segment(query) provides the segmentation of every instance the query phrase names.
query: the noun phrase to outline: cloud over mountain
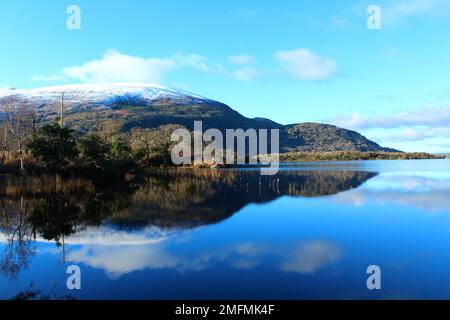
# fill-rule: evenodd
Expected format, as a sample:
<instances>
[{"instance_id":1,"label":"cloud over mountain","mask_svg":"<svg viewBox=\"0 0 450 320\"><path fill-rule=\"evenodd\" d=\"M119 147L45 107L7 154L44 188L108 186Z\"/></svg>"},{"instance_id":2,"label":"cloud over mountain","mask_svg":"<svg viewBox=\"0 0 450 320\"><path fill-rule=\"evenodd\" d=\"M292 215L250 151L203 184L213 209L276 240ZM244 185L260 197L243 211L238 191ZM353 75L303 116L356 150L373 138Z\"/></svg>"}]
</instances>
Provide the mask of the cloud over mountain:
<instances>
[{"instance_id":1,"label":"cloud over mountain","mask_svg":"<svg viewBox=\"0 0 450 320\"><path fill-rule=\"evenodd\" d=\"M337 117L333 119L333 123L344 126L348 128L357 129L386 128L397 128L405 126L422 126L447 127L450 122L450 106L428 106L416 109L412 111L397 113L385 116L366 116L356 113L349 116L341 117Z\"/></svg>"},{"instance_id":2,"label":"cloud over mountain","mask_svg":"<svg viewBox=\"0 0 450 320\"><path fill-rule=\"evenodd\" d=\"M349 116L335 117L330 122L336 125L341 126L355 130L361 130L384 129L385 134L383 135L382 140L387 141L417 141L431 138L442 137L450 137L450 129L447 127L450 122L450 106L426 106L407 112L394 113L390 115L376 116L365 116L359 113L355 113Z\"/></svg>"},{"instance_id":3,"label":"cloud over mountain","mask_svg":"<svg viewBox=\"0 0 450 320\"><path fill-rule=\"evenodd\" d=\"M170 59L150 58L147 59L123 54L114 50L108 50L100 60L95 60L87 62L81 65L64 68L62 72L63 76L83 82L114 82L119 81L134 82L160 82L165 73L176 67L176 62Z\"/></svg>"},{"instance_id":4,"label":"cloud over mountain","mask_svg":"<svg viewBox=\"0 0 450 320\"><path fill-rule=\"evenodd\" d=\"M290 51L279 51L275 54L277 59L285 70L287 72L296 78L304 80L322 80L330 77L336 73L337 69L336 63L331 59L319 56L308 49L301 48Z\"/></svg>"},{"instance_id":5,"label":"cloud over mountain","mask_svg":"<svg viewBox=\"0 0 450 320\"><path fill-rule=\"evenodd\" d=\"M152 57L148 58L129 55L125 54L113 49L108 49L100 59L88 61L79 65L66 67L55 74L46 76L38 75L31 78L31 80L38 81L54 81L59 82L75 80L84 83L124 82L151 83L162 83L165 75L169 72L179 68L187 67L204 72L215 71L220 70L220 65L210 65L206 58L196 54L188 54L190 55L179 54L166 58L160 58Z\"/></svg>"},{"instance_id":6,"label":"cloud over mountain","mask_svg":"<svg viewBox=\"0 0 450 320\"><path fill-rule=\"evenodd\" d=\"M65 67L55 73L48 75L35 75L30 78L31 81L40 82L66 83L70 82L91 83L164 83L164 77L169 73L182 68L189 68L197 71L230 77L242 81L248 81L274 74L278 74L284 70L285 74L301 80L321 80L332 76L336 71L336 65L333 60L319 56L308 49L298 49L290 51L279 51L275 53L277 65L272 72L267 72L260 68L254 66L255 60L252 56L246 54L229 56L227 60L233 67L225 67L221 62L211 62L205 57L198 54L184 54L178 53L168 57L145 57L129 55L110 48L105 52L101 58L92 60L76 65Z\"/></svg>"}]
</instances>

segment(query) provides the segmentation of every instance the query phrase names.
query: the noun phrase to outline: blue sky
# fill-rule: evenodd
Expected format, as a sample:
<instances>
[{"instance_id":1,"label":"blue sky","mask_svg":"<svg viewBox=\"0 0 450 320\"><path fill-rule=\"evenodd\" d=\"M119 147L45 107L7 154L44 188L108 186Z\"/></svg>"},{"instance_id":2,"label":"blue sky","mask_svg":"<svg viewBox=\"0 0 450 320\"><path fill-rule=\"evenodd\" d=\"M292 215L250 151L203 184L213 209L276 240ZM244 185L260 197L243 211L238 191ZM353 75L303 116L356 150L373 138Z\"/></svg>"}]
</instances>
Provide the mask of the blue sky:
<instances>
[{"instance_id":1,"label":"blue sky","mask_svg":"<svg viewBox=\"0 0 450 320\"><path fill-rule=\"evenodd\" d=\"M209 0L173 1L57 0L2 0L0 4L0 87L31 88L63 84L89 82L151 82L189 91L224 102L248 117L267 117L284 124L311 121L327 122L356 130L384 145L410 151L450 152L450 0L292 1L239 0L215 1ZM381 8L381 30L368 30L366 23L368 6L374 4ZM81 10L81 30L70 30L66 27L67 7L77 5Z\"/></svg>"}]
</instances>

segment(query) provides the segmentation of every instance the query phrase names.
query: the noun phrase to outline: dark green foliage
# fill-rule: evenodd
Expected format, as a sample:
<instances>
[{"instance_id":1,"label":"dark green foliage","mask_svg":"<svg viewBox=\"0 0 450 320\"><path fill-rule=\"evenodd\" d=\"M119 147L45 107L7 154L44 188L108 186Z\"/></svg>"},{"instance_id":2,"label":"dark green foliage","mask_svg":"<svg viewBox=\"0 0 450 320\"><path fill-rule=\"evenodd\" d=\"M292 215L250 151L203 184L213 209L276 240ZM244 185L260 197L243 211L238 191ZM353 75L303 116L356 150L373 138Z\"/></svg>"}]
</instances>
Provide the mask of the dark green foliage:
<instances>
[{"instance_id":1,"label":"dark green foliage","mask_svg":"<svg viewBox=\"0 0 450 320\"><path fill-rule=\"evenodd\" d=\"M227 105L216 101L205 99L198 99L190 96L180 97L163 96L150 101L139 96L132 96L125 94L101 102L102 107L100 109L98 102L84 100L82 104L68 109L63 121L82 134L100 129L105 122L121 122L121 133L128 133L135 129L155 129L168 125L184 126L192 132L194 125L194 121L202 121L204 131L211 128L219 129L224 133L226 129L280 129L280 152L300 151L305 152L344 151L355 151L366 152L370 151L383 152L395 152L396 150L385 148L353 131L326 124L314 123L305 123L285 125L263 118L247 118ZM39 113L37 121L42 123L54 118L55 114L53 108L44 108L44 111ZM275 106L281 110L283 106ZM301 106L305 109L309 106ZM109 138L104 140L110 142Z\"/></svg>"},{"instance_id":2,"label":"dark green foliage","mask_svg":"<svg viewBox=\"0 0 450 320\"><path fill-rule=\"evenodd\" d=\"M348 130L330 125L315 123L304 123L286 126L281 135L281 139L280 143L282 152L320 152L343 151L351 151L368 152L372 151L381 152L398 152L398 150L384 148L354 131Z\"/></svg>"},{"instance_id":3,"label":"dark green foliage","mask_svg":"<svg viewBox=\"0 0 450 320\"><path fill-rule=\"evenodd\" d=\"M30 220L33 225L33 232L41 234L44 239L56 241L57 245L61 245L61 240L64 236L68 236L74 232L74 226L81 209L75 204L68 201L62 197L50 197L43 200L36 205L32 214Z\"/></svg>"},{"instance_id":4,"label":"dark green foliage","mask_svg":"<svg viewBox=\"0 0 450 320\"><path fill-rule=\"evenodd\" d=\"M110 155L111 159L118 162L125 163L131 161L131 155L132 151L131 148L123 139L115 137L114 139L113 137L111 144Z\"/></svg>"},{"instance_id":5,"label":"dark green foliage","mask_svg":"<svg viewBox=\"0 0 450 320\"><path fill-rule=\"evenodd\" d=\"M368 152L346 151L337 151L333 152L293 152L285 153L280 155L280 161L285 162L319 161L342 161L365 160L400 160L423 159L442 159L446 157L442 156L439 156L426 153L414 153L392 152Z\"/></svg>"},{"instance_id":6,"label":"dark green foliage","mask_svg":"<svg viewBox=\"0 0 450 320\"><path fill-rule=\"evenodd\" d=\"M141 165L145 167L158 166L167 166L172 164L171 155L171 151L174 144L171 140L171 136L174 131L175 130L181 127L179 126L167 125L169 126L163 126L156 129L142 129L138 128L134 129L129 133L127 135L127 140L129 141L132 148L135 160Z\"/></svg>"},{"instance_id":7,"label":"dark green foliage","mask_svg":"<svg viewBox=\"0 0 450 320\"><path fill-rule=\"evenodd\" d=\"M57 169L62 169L67 165L69 161L73 160L78 154L76 146L76 141L73 130L67 127L61 127L58 123L54 122L55 123L47 124L40 128L37 133L33 135L32 140L28 146L33 156L38 159L45 168L50 170Z\"/></svg>"},{"instance_id":8,"label":"dark green foliage","mask_svg":"<svg viewBox=\"0 0 450 320\"><path fill-rule=\"evenodd\" d=\"M140 149L136 151L135 157L138 161L142 162L144 158L147 166L167 166L172 164L171 156L171 152L169 150L166 146L163 145L153 150L152 154L150 158L147 158L146 154L145 154L144 150Z\"/></svg>"},{"instance_id":9,"label":"dark green foliage","mask_svg":"<svg viewBox=\"0 0 450 320\"><path fill-rule=\"evenodd\" d=\"M78 143L78 147L81 153L84 160L88 165L93 166L97 168L103 168L107 159L108 155L111 150L111 146L103 141L100 136L96 133L91 133L84 136Z\"/></svg>"},{"instance_id":10,"label":"dark green foliage","mask_svg":"<svg viewBox=\"0 0 450 320\"><path fill-rule=\"evenodd\" d=\"M137 168L136 164L132 156L132 150L127 141L120 137L113 137L110 143L105 142L97 133L91 133L84 136L78 143L81 158L78 163L82 175L89 177L98 183L111 181L112 180L121 180L125 174L134 172Z\"/></svg>"},{"instance_id":11,"label":"dark green foliage","mask_svg":"<svg viewBox=\"0 0 450 320\"><path fill-rule=\"evenodd\" d=\"M202 121L204 131L211 128L216 128L225 133L225 129L280 129L280 152L296 151L309 152L315 151L319 152L328 151L362 151L393 152L398 150L384 148L356 132L330 125L317 123L304 123L288 125L282 125L267 119L258 118L252 119L245 117L226 105L213 101L192 105L185 105L174 103L170 101L161 101L153 102L151 106L144 101L133 101L132 105L126 103L122 105L118 104L111 110L104 110L94 113L87 111L74 113L66 117L66 121L81 130L86 132L99 126L100 122L123 120L122 133L127 133L136 129L155 129L169 125L183 126L192 132L195 121Z\"/></svg>"},{"instance_id":12,"label":"dark green foliage","mask_svg":"<svg viewBox=\"0 0 450 320\"><path fill-rule=\"evenodd\" d=\"M170 138L174 129L184 127L192 132L195 121L203 121L203 132L211 128L217 128L225 135L225 129L279 129L281 161L316 161L339 160L392 159L429 158L433 156L422 154L404 154L393 149L384 148L356 132L330 125L315 123L306 123L287 125L282 125L268 119L258 118L251 119L245 117L226 105L212 100L174 100L166 98L149 102L138 98L116 98L114 103L107 108L99 110L87 103L83 108L73 108L64 115L65 123L76 130L76 134L67 127L62 128L56 123L44 125L33 138L29 146L34 158L27 162L30 168L39 171L43 168L54 171L65 168L69 162L77 157L76 139L86 134L78 143L80 156L65 173L75 174L79 173L103 180L106 176L123 177L128 173L134 175L142 168L165 166L172 166L171 151L174 144ZM44 123L54 117L54 113L42 113L37 120Z\"/></svg>"}]
</instances>

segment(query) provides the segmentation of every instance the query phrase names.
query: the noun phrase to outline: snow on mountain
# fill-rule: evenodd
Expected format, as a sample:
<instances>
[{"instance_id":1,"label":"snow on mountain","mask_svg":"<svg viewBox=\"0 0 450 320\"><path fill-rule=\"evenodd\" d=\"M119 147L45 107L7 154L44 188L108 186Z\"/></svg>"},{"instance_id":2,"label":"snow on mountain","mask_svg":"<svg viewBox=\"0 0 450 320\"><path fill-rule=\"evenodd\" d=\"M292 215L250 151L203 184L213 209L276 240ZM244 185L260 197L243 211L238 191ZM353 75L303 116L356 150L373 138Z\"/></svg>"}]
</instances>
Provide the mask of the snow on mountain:
<instances>
[{"instance_id":1,"label":"snow on mountain","mask_svg":"<svg viewBox=\"0 0 450 320\"><path fill-rule=\"evenodd\" d=\"M0 88L0 98L4 96L7 96L12 94L12 92L16 89L11 87L10 87L6 87L4 88Z\"/></svg>"},{"instance_id":2,"label":"snow on mountain","mask_svg":"<svg viewBox=\"0 0 450 320\"><path fill-rule=\"evenodd\" d=\"M198 103L210 100L198 95L183 91L171 89L158 85L143 83L105 83L103 84L84 84L56 86L33 89L22 89L6 88L0 89L0 97L14 95L39 109L43 109L60 104L62 95L64 92L64 100L68 109L89 105L95 105L104 108L108 108L116 103L136 103L136 102L148 104L161 99L168 99L174 102L187 103Z\"/></svg>"}]
</instances>

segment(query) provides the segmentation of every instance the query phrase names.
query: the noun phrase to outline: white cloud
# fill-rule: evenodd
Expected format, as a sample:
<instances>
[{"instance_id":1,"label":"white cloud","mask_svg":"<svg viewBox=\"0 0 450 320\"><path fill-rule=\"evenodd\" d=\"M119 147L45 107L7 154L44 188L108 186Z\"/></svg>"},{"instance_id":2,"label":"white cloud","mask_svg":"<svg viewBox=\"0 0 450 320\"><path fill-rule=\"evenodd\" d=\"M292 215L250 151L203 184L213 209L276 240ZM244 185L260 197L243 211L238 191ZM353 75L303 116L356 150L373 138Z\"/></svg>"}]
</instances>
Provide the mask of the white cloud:
<instances>
[{"instance_id":1,"label":"white cloud","mask_svg":"<svg viewBox=\"0 0 450 320\"><path fill-rule=\"evenodd\" d=\"M357 113L354 113L348 116L339 116L334 118L329 121L333 124L344 128L357 130L360 129L367 128L368 124L368 120L361 114Z\"/></svg>"},{"instance_id":2,"label":"white cloud","mask_svg":"<svg viewBox=\"0 0 450 320\"><path fill-rule=\"evenodd\" d=\"M4 86L6 87L0 87L0 97L4 96L9 95L11 94L11 90L15 89L12 87Z\"/></svg>"},{"instance_id":3,"label":"white cloud","mask_svg":"<svg viewBox=\"0 0 450 320\"><path fill-rule=\"evenodd\" d=\"M405 163L391 164L399 166L391 173L384 173L374 178L371 182L364 187L335 195L332 200L337 202L359 207L368 203L387 204L395 204L419 209L429 213L436 212L440 212L447 213L450 209L450 186L448 182L448 175L442 172L424 171L420 172L416 170L414 162L406 165Z\"/></svg>"},{"instance_id":4,"label":"white cloud","mask_svg":"<svg viewBox=\"0 0 450 320\"><path fill-rule=\"evenodd\" d=\"M36 75L30 78L30 81L39 82L67 82L68 79L61 75L56 74L54 75L45 76L43 75Z\"/></svg>"},{"instance_id":5,"label":"white cloud","mask_svg":"<svg viewBox=\"0 0 450 320\"><path fill-rule=\"evenodd\" d=\"M182 54L176 54L172 59L173 62L178 66L187 67L191 67L197 70L206 72L209 71L213 71L217 70L221 68L220 65L215 67L211 66L208 62L208 59L204 57L197 54L184 55Z\"/></svg>"},{"instance_id":6,"label":"white cloud","mask_svg":"<svg viewBox=\"0 0 450 320\"><path fill-rule=\"evenodd\" d=\"M164 247L160 244L153 244L149 245L133 245L121 246L123 245L112 246L90 245L82 247L69 253L68 257L69 261L76 263L82 263L94 268L100 269L104 269L110 278L115 279L120 278L123 274L146 269L173 268L177 266L177 258L166 251Z\"/></svg>"},{"instance_id":7,"label":"white cloud","mask_svg":"<svg viewBox=\"0 0 450 320\"><path fill-rule=\"evenodd\" d=\"M232 76L237 79L243 81L249 81L254 79L260 76L261 74L259 71L253 68L249 67L245 68L244 68L234 71L232 74Z\"/></svg>"},{"instance_id":8,"label":"white cloud","mask_svg":"<svg viewBox=\"0 0 450 320\"><path fill-rule=\"evenodd\" d=\"M65 77L89 83L108 82L149 82L160 83L164 74L176 67L176 63L170 59L151 58L147 59L123 54L115 50L108 50L100 60L95 60L87 62L79 66L68 67L63 69L62 73Z\"/></svg>"},{"instance_id":9,"label":"white cloud","mask_svg":"<svg viewBox=\"0 0 450 320\"><path fill-rule=\"evenodd\" d=\"M222 65L210 65L205 57L195 54L186 55L178 54L168 58L146 58L124 54L116 50L110 49L105 52L101 59L89 61L80 65L63 68L60 72L47 76L37 75L31 78L32 81L66 82L71 81L77 81L85 83L122 82L157 83L163 82L163 78L167 73L176 69L186 67L205 72L222 72Z\"/></svg>"},{"instance_id":10,"label":"white cloud","mask_svg":"<svg viewBox=\"0 0 450 320\"><path fill-rule=\"evenodd\" d=\"M231 63L235 64L240 65L250 64L254 62L254 58L248 55L242 54L244 55L237 55L229 56L228 59Z\"/></svg>"},{"instance_id":11,"label":"white cloud","mask_svg":"<svg viewBox=\"0 0 450 320\"><path fill-rule=\"evenodd\" d=\"M396 113L386 116L377 116L367 117L360 114L353 114L349 116L337 117L331 120L334 124L344 127L357 130L358 129L387 128L399 128L407 126L417 126L440 127L447 127L450 122L450 106L427 106L412 111L400 113Z\"/></svg>"},{"instance_id":12,"label":"white cloud","mask_svg":"<svg viewBox=\"0 0 450 320\"><path fill-rule=\"evenodd\" d=\"M397 1L383 10L383 21L389 24L394 24L403 20L410 17L432 15L439 15L446 14L450 13L450 1L446 0L404 0L400 1Z\"/></svg>"},{"instance_id":13,"label":"white cloud","mask_svg":"<svg viewBox=\"0 0 450 320\"><path fill-rule=\"evenodd\" d=\"M388 130L387 134L381 137L384 140L396 142L419 141L427 139L438 138L450 138L450 127L436 127L432 128L424 126L421 127L410 127L404 128L397 132L396 131L391 133Z\"/></svg>"},{"instance_id":14,"label":"white cloud","mask_svg":"<svg viewBox=\"0 0 450 320\"><path fill-rule=\"evenodd\" d=\"M427 106L410 111L398 113L394 113L387 115L367 116L357 113L348 116L336 117L331 119L326 122L348 129L357 130L372 140L376 141L381 144L402 150L411 152L415 151L444 152L448 151L448 147L444 146L449 143L450 135L450 129L448 124L450 123L450 106L434 107Z\"/></svg>"},{"instance_id":15,"label":"white cloud","mask_svg":"<svg viewBox=\"0 0 450 320\"><path fill-rule=\"evenodd\" d=\"M218 263L225 263L236 269L250 269L262 263L266 257L270 255L271 259L278 260L279 270L311 274L323 267L340 259L342 252L341 248L329 241L323 241L311 240L291 245L278 247L257 243L242 242L232 243L224 247L212 244L189 255L184 254L173 249L179 242L165 238L158 238L153 241L145 236L141 237L133 233L123 232L119 235L115 235L116 230L112 231L104 228L91 228L88 234L81 237L80 241L71 241L70 244L82 243L81 248L73 247L67 255L68 261L85 264L91 267L104 270L109 277L117 279L123 275L135 271L149 269L172 269L180 272L204 270ZM89 239L95 240L91 243L84 241Z\"/></svg>"},{"instance_id":16,"label":"white cloud","mask_svg":"<svg viewBox=\"0 0 450 320\"><path fill-rule=\"evenodd\" d=\"M151 57L147 58L125 54L113 49L106 51L100 59L93 60L77 65L66 67L52 75L36 75L30 78L31 81L40 82L51 82L55 83L62 82L101 83L147 83L162 84L166 75L171 72L184 68L188 68L198 71L212 73L219 75L231 77L240 81L250 81L268 74L259 69L248 65L254 63L254 58L248 54L228 56L228 61L238 66L235 70L225 68L221 63L211 63L207 58L197 54L176 54L167 58ZM276 56L282 67L290 74L297 78L307 80L319 80L327 78L334 74L336 70L336 65L331 59L323 58L306 49L298 49L291 51L278 51Z\"/></svg>"},{"instance_id":17,"label":"white cloud","mask_svg":"<svg viewBox=\"0 0 450 320\"><path fill-rule=\"evenodd\" d=\"M276 57L286 71L296 78L304 80L322 80L330 77L335 74L337 69L336 64L332 59L322 57L307 49L300 48L290 51L280 51L276 53Z\"/></svg>"},{"instance_id":18,"label":"white cloud","mask_svg":"<svg viewBox=\"0 0 450 320\"><path fill-rule=\"evenodd\" d=\"M281 267L282 271L294 272L306 274L310 274L315 273L318 269L335 262L341 258L341 249L336 246L332 243L327 241L312 241L301 245L294 249L288 258L283 263Z\"/></svg>"}]
</instances>

